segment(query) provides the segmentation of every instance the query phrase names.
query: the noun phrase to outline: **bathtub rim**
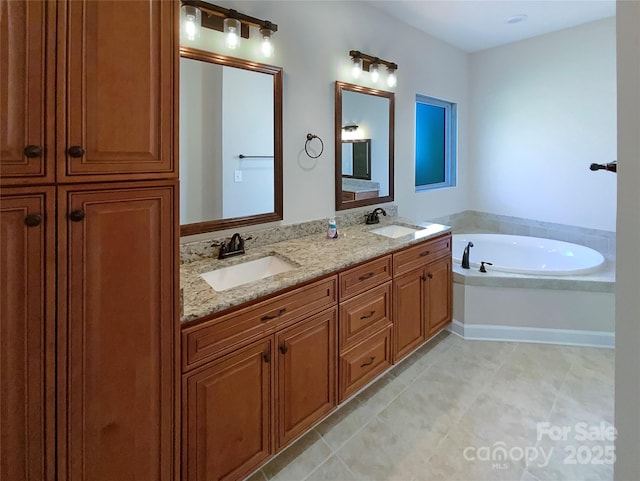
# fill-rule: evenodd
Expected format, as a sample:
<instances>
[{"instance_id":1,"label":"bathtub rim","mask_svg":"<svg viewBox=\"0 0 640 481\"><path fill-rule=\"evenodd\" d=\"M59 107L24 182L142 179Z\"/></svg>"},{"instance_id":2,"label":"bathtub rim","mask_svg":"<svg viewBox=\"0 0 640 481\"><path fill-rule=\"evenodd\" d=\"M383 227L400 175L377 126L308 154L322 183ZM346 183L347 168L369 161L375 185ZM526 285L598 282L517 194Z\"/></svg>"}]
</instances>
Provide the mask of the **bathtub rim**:
<instances>
[{"instance_id":1,"label":"bathtub rim","mask_svg":"<svg viewBox=\"0 0 640 481\"><path fill-rule=\"evenodd\" d=\"M452 235L452 245L456 236L462 237L467 236L493 236L506 237L518 239L538 239L568 246L573 246L593 252L603 258L600 264L568 270L564 269L554 268L549 270L539 269L531 269L515 267L506 268L501 265L497 266L487 267L493 271L497 271L508 274L515 274L533 276L550 277L555 278L583 276L598 273L602 270L607 261L607 256L597 250L591 247L567 241L536 236L490 232L454 232ZM457 256L457 252L452 252L452 260L454 264L461 265L461 256ZM481 264L480 262L470 261L471 268L479 268ZM481 241L479 240L470 239L478 243Z\"/></svg>"}]
</instances>

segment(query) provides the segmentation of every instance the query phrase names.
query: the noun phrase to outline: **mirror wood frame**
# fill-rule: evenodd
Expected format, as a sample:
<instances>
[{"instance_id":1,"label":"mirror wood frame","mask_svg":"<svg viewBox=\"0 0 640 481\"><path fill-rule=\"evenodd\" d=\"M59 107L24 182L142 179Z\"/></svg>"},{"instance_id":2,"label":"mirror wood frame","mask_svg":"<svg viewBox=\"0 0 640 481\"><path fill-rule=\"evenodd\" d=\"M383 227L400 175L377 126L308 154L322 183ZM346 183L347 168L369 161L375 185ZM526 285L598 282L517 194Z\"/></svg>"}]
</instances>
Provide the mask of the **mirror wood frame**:
<instances>
[{"instance_id":1,"label":"mirror wood frame","mask_svg":"<svg viewBox=\"0 0 640 481\"><path fill-rule=\"evenodd\" d=\"M234 228L239 227L283 220L283 141L282 128L283 118L282 111L283 73L281 67L264 64L219 54L189 47L180 47L180 56L185 58L253 71L273 76L274 90L274 211L268 213L223 219L218 219L180 225L180 235L184 236ZM261 113L255 112L256 116Z\"/></svg>"},{"instance_id":2,"label":"mirror wood frame","mask_svg":"<svg viewBox=\"0 0 640 481\"><path fill-rule=\"evenodd\" d=\"M335 88L335 198L335 206L336 210L343 210L393 201L394 197L394 110L395 96L393 92L385 91L338 81L335 81ZM343 91L347 91L387 98L389 102L389 195L372 198L349 201L343 201L342 196L342 111Z\"/></svg>"}]
</instances>

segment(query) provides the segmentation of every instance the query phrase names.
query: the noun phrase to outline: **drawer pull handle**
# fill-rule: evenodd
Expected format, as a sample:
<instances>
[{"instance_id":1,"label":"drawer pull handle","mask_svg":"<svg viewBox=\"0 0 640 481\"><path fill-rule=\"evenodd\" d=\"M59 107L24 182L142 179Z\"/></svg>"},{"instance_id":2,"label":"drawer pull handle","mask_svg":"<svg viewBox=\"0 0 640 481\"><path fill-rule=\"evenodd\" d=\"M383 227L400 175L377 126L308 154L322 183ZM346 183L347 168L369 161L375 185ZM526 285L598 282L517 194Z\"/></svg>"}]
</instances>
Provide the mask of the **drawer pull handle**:
<instances>
[{"instance_id":1,"label":"drawer pull handle","mask_svg":"<svg viewBox=\"0 0 640 481\"><path fill-rule=\"evenodd\" d=\"M286 308L281 308L276 314L272 315L265 315L261 317L261 321L264 322L275 319L279 317L286 312Z\"/></svg>"},{"instance_id":2,"label":"drawer pull handle","mask_svg":"<svg viewBox=\"0 0 640 481\"><path fill-rule=\"evenodd\" d=\"M271 361L271 353L269 352L265 352L267 353L263 353L263 359L265 363L270 363Z\"/></svg>"},{"instance_id":3,"label":"drawer pull handle","mask_svg":"<svg viewBox=\"0 0 640 481\"><path fill-rule=\"evenodd\" d=\"M371 317L375 314L375 310L374 310L372 311L371 311L367 314L361 316L360 319L366 319Z\"/></svg>"},{"instance_id":4,"label":"drawer pull handle","mask_svg":"<svg viewBox=\"0 0 640 481\"><path fill-rule=\"evenodd\" d=\"M420 253L420 257L422 257L426 256L430 254L430 251L423 251L425 252Z\"/></svg>"},{"instance_id":5,"label":"drawer pull handle","mask_svg":"<svg viewBox=\"0 0 640 481\"><path fill-rule=\"evenodd\" d=\"M370 278L374 276L374 272L370 272L368 273L363 275L358 278L360 279L358 280L363 281Z\"/></svg>"},{"instance_id":6,"label":"drawer pull handle","mask_svg":"<svg viewBox=\"0 0 640 481\"><path fill-rule=\"evenodd\" d=\"M375 358L375 356L372 356L369 361L362 364L361 365L360 367L362 368L370 365L374 362Z\"/></svg>"},{"instance_id":7,"label":"drawer pull handle","mask_svg":"<svg viewBox=\"0 0 640 481\"><path fill-rule=\"evenodd\" d=\"M283 345L280 345L279 349L282 354L286 354L288 351L288 346L287 348L286 344L281 344Z\"/></svg>"}]
</instances>

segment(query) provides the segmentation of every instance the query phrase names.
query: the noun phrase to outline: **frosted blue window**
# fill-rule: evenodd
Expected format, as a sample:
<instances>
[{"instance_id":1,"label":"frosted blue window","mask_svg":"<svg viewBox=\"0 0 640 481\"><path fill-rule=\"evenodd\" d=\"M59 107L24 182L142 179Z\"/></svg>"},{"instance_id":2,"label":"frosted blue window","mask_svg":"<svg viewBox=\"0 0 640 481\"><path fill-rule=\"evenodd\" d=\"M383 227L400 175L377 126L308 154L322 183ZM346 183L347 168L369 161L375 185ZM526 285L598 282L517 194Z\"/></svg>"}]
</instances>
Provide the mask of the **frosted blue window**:
<instances>
[{"instance_id":1,"label":"frosted blue window","mask_svg":"<svg viewBox=\"0 0 640 481\"><path fill-rule=\"evenodd\" d=\"M457 128L456 115L456 104L429 97L416 95L416 131L415 160L415 186L417 191L456 185L456 132Z\"/></svg>"}]
</instances>

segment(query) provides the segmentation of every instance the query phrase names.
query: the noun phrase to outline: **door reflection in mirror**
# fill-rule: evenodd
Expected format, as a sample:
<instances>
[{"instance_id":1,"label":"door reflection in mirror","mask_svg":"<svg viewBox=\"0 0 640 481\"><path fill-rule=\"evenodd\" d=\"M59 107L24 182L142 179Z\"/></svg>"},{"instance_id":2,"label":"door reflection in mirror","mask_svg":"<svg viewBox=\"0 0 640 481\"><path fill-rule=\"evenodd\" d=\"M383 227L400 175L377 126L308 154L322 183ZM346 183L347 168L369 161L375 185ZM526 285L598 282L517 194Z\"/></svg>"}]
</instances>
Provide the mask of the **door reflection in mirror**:
<instances>
[{"instance_id":1,"label":"door reflection in mirror","mask_svg":"<svg viewBox=\"0 0 640 481\"><path fill-rule=\"evenodd\" d=\"M347 177L367 180L371 180L371 139L362 139L360 140L343 140L342 157L342 171L343 177Z\"/></svg>"}]
</instances>

